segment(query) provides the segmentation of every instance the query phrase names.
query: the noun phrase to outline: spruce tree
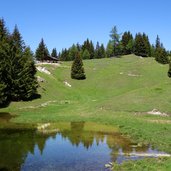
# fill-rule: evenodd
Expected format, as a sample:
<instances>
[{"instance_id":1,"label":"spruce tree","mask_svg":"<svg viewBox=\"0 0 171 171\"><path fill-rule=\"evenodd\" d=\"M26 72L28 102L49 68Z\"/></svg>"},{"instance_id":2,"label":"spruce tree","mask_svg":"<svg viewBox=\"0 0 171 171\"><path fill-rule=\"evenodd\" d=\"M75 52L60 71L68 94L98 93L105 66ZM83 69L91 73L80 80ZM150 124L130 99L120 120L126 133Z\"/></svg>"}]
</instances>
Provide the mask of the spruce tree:
<instances>
[{"instance_id":1,"label":"spruce tree","mask_svg":"<svg viewBox=\"0 0 171 171\"><path fill-rule=\"evenodd\" d=\"M62 61L68 61L69 52L66 48L61 50L63 51L60 53L59 60Z\"/></svg>"},{"instance_id":2,"label":"spruce tree","mask_svg":"<svg viewBox=\"0 0 171 171\"><path fill-rule=\"evenodd\" d=\"M132 34L128 31L129 32L124 32L124 34L122 36L122 40L121 40L123 48L123 55L125 55L133 53L133 38Z\"/></svg>"},{"instance_id":3,"label":"spruce tree","mask_svg":"<svg viewBox=\"0 0 171 171\"><path fill-rule=\"evenodd\" d=\"M86 76L84 70L82 59L79 52L77 52L75 56L75 58L72 64L71 71L71 78L74 79L81 80L86 79Z\"/></svg>"},{"instance_id":4,"label":"spruce tree","mask_svg":"<svg viewBox=\"0 0 171 171\"><path fill-rule=\"evenodd\" d=\"M134 47L134 51L135 55L144 57L148 57L150 54L150 49L151 51L150 47L150 44L148 39L148 35L147 37L143 32L143 34L139 33L137 34L136 34L135 38Z\"/></svg>"},{"instance_id":5,"label":"spruce tree","mask_svg":"<svg viewBox=\"0 0 171 171\"><path fill-rule=\"evenodd\" d=\"M35 56L38 61L43 61L45 57L49 56L49 52L44 42L43 38L42 38L40 43L39 44L37 49L36 50Z\"/></svg>"},{"instance_id":6,"label":"spruce tree","mask_svg":"<svg viewBox=\"0 0 171 171\"><path fill-rule=\"evenodd\" d=\"M90 59L90 54L88 50L86 49L85 49L82 54L82 56L81 54L82 59Z\"/></svg>"},{"instance_id":7,"label":"spruce tree","mask_svg":"<svg viewBox=\"0 0 171 171\"><path fill-rule=\"evenodd\" d=\"M37 92L37 81L35 76L36 72L36 70L33 59L33 54L28 46L26 49L25 47L21 46L20 42L24 42L22 39L21 35L17 29L17 40L15 35L16 29L14 29L14 31L11 37L10 48L10 61L12 65L12 67L10 66L8 75L10 76L9 83L10 88L9 91L9 96L11 100L19 101L20 100L27 100L33 97Z\"/></svg>"},{"instance_id":8,"label":"spruce tree","mask_svg":"<svg viewBox=\"0 0 171 171\"><path fill-rule=\"evenodd\" d=\"M155 58L156 61L162 64L168 64L169 62L168 55L165 48L164 47L162 43L160 43L160 39L158 35L157 36L156 41L155 50L154 54Z\"/></svg>"},{"instance_id":9,"label":"spruce tree","mask_svg":"<svg viewBox=\"0 0 171 171\"><path fill-rule=\"evenodd\" d=\"M121 33L118 33L117 27L115 26L114 26L111 31L109 36L111 37L111 40L113 44L114 48L113 51L114 49L113 54L115 56L121 55L117 53L120 53L120 47L118 46L120 42Z\"/></svg>"},{"instance_id":10,"label":"spruce tree","mask_svg":"<svg viewBox=\"0 0 171 171\"><path fill-rule=\"evenodd\" d=\"M86 48L87 49L90 55L90 59L93 59L95 54L94 55L95 51L94 53L95 49L94 51L94 46L91 40L90 42L88 38L86 41L85 40L82 46L82 50L83 52Z\"/></svg>"},{"instance_id":11,"label":"spruce tree","mask_svg":"<svg viewBox=\"0 0 171 171\"><path fill-rule=\"evenodd\" d=\"M56 48L53 48L52 51L51 56L57 58L57 52Z\"/></svg>"},{"instance_id":12,"label":"spruce tree","mask_svg":"<svg viewBox=\"0 0 171 171\"><path fill-rule=\"evenodd\" d=\"M11 66L11 64L9 60L9 49L10 51L9 42L9 38L10 36L8 31L5 25L5 21L2 19L0 19L0 106L4 105L9 99L8 97L8 93L9 87L8 78L9 66Z\"/></svg>"},{"instance_id":13,"label":"spruce tree","mask_svg":"<svg viewBox=\"0 0 171 171\"><path fill-rule=\"evenodd\" d=\"M71 48L69 48L68 60L71 61L73 61L75 57L77 52L78 52L78 51L77 47L74 43Z\"/></svg>"},{"instance_id":14,"label":"spruce tree","mask_svg":"<svg viewBox=\"0 0 171 171\"><path fill-rule=\"evenodd\" d=\"M96 46L95 53L95 58L105 58L106 56L106 52L103 44L99 45L98 41Z\"/></svg>"},{"instance_id":15,"label":"spruce tree","mask_svg":"<svg viewBox=\"0 0 171 171\"><path fill-rule=\"evenodd\" d=\"M31 55L27 53L27 56L25 53L27 49L25 46L24 42L21 35L18 29L16 25L13 32L11 35L7 34L8 33L1 35L0 46L0 95L3 95L3 98L0 98L1 103L5 100L11 101L12 100L27 100L33 97L37 92L37 80L35 76L36 70L33 59L32 55ZM2 26L0 23L0 30L2 30L1 26Z\"/></svg>"},{"instance_id":16,"label":"spruce tree","mask_svg":"<svg viewBox=\"0 0 171 171\"><path fill-rule=\"evenodd\" d=\"M112 57L113 56L114 48L113 43L110 39L107 45L106 52L107 57Z\"/></svg>"}]
</instances>

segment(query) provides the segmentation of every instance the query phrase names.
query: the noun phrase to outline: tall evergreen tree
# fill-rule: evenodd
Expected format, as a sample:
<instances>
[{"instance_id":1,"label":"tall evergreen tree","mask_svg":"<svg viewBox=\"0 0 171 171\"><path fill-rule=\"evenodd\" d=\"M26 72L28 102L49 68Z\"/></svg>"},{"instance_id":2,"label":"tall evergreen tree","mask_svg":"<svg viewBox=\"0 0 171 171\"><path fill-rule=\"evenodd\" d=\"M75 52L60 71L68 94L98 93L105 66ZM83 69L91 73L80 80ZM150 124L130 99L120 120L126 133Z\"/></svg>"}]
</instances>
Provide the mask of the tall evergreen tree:
<instances>
[{"instance_id":1,"label":"tall evergreen tree","mask_svg":"<svg viewBox=\"0 0 171 171\"><path fill-rule=\"evenodd\" d=\"M33 54L28 46L27 48L18 45L20 45L20 42L24 42L18 30L17 33L17 40L14 34L16 30L15 28L13 33L10 45L10 61L12 65L12 68L10 65L9 73L8 73L11 78L10 79L8 82L10 83L9 85L10 87L9 96L11 100L17 100L15 101L22 100L26 100L32 98L37 92L37 81L35 76L36 72L36 70L33 59ZM13 38L14 35L14 40Z\"/></svg>"},{"instance_id":2,"label":"tall evergreen tree","mask_svg":"<svg viewBox=\"0 0 171 171\"><path fill-rule=\"evenodd\" d=\"M123 55L125 55L133 53L133 37L131 33L130 32L129 30L128 32L124 32L124 34L122 36L122 40L121 40L123 48Z\"/></svg>"},{"instance_id":3,"label":"tall evergreen tree","mask_svg":"<svg viewBox=\"0 0 171 171\"><path fill-rule=\"evenodd\" d=\"M135 55L141 56L144 57L148 57L150 54L150 44L148 40L148 37L144 34L139 33L137 34L136 34L135 38L134 47L134 51Z\"/></svg>"},{"instance_id":4,"label":"tall evergreen tree","mask_svg":"<svg viewBox=\"0 0 171 171\"><path fill-rule=\"evenodd\" d=\"M69 60L68 55L69 57L69 51L65 48L66 49L62 49L62 51L59 57L60 61L68 61Z\"/></svg>"},{"instance_id":5,"label":"tall evergreen tree","mask_svg":"<svg viewBox=\"0 0 171 171\"><path fill-rule=\"evenodd\" d=\"M71 68L71 78L74 79L81 80L86 79L86 75L85 74L82 60L79 52L77 52Z\"/></svg>"},{"instance_id":6,"label":"tall evergreen tree","mask_svg":"<svg viewBox=\"0 0 171 171\"><path fill-rule=\"evenodd\" d=\"M0 106L7 102L9 100L8 95L8 78L9 66L12 66L10 61L9 60L9 51L10 49L9 44L9 40L10 36L8 31L5 25L5 23L4 19L0 19Z\"/></svg>"},{"instance_id":7,"label":"tall evergreen tree","mask_svg":"<svg viewBox=\"0 0 171 171\"><path fill-rule=\"evenodd\" d=\"M12 34L12 39L13 45L16 49L18 52L16 53L22 53L24 51L25 45L23 39L22 41L22 37L18 29L17 25L16 24L14 30Z\"/></svg>"},{"instance_id":8,"label":"tall evergreen tree","mask_svg":"<svg viewBox=\"0 0 171 171\"><path fill-rule=\"evenodd\" d=\"M111 31L110 34L111 40L113 44L114 48L113 55L116 56L117 56L121 54L117 54L120 53L120 47L119 46L121 34L120 32L119 34L116 26L114 26Z\"/></svg>"},{"instance_id":9,"label":"tall evergreen tree","mask_svg":"<svg viewBox=\"0 0 171 171\"><path fill-rule=\"evenodd\" d=\"M155 49L154 56L155 54L155 60L160 63L162 64L166 64L169 63L169 59L165 48L164 48L162 43L160 43L160 39L158 35L157 34Z\"/></svg>"},{"instance_id":10,"label":"tall evergreen tree","mask_svg":"<svg viewBox=\"0 0 171 171\"><path fill-rule=\"evenodd\" d=\"M43 38L42 38L40 43L39 44L37 49L36 50L35 56L37 60L42 61L43 61L45 57L50 56L49 53L49 52L44 42Z\"/></svg>"},{"instance_id":11,"label":"tall evergreen tree","mask_svg":"<svg viewBox=\"0 0 171 171\"><path fill-rule=\"evenodd\" d=\"M82 59L90 59L90 54L88 50L86 49L85 49L82 54L82 56L81 54Z\"/></svg>"},{"instance_id":12,"label":"tall evergreen tree","mask_svg":"<svg viewBox=\"0 0 171 171\"><path fill-rule=\"evenodd\" d=\"M0 94L2 94L6 96L2 99L8 99L8 101L15 100L26 100L32 98L37 92L37 81L35 75L36 71L33 60L32 56L30 56L30 54L26 56L25 52L27 49L24 45L24 40L23 42L22 37L17 27L15 27L13 32L11 35L7 35L8 39L2 40L0 40L0 80L1 86Z\"/></svg>"},{"instance_id":13,"label":"tall evergreen tree","mask_svg":"<svg viewBox=\"0 0 171 171\"><path fill-rule=\"evenodd\" d=\"M91 40L90 42L88 38L86 41L85 40L82 46L82 50L83 52L86 48L87 49L90 55L90 59L93 59L94 57L94 52L95 54L94 50L95 52L94 47L94 46Z\"/></svg>"},{"instance_id":14,"label":"tall evergreen tree","mask_svg":"<svg viewBox=\"0 0 171 171\"><path fill-rule=\"evenodd\" d=\"M57 52L56 48L53 48L52 51L51 56L57 58Z\"/></svg>"},{"instance_id":15,"label":"tall evergreen tree","mask_svg":"<svg viewBox=\"0 0 171 171\"><path fill-rule=\"evenodd\" d=\"M74 43L71 48L69 48L68 60L71 61L73 61L75 57L77 52L78 52L78 51L77 47Z\"/></svg>"},{"instance_id":16,"label":"tall evergreen tree","mask_svg":"<svg viewBox=\"0 0 171 171\"><path fill-rule=\"evenodd\" d=\"M106 52L103 44L99 45L99 42L97 42L95 52L95 58L105 58L106 56Z\"/></svg>"},{"instance_id":17,"label":"tall evergreen tree","mask_svg":"<svg viewBox=\"0 0 171 171\"><path fill-rule=\"evenodd\" d=\"M114 48L113 44L111 40L110 39L107 45L106 52L107 57L112 57L113 56Z\"/></svg>"}]
</instances>

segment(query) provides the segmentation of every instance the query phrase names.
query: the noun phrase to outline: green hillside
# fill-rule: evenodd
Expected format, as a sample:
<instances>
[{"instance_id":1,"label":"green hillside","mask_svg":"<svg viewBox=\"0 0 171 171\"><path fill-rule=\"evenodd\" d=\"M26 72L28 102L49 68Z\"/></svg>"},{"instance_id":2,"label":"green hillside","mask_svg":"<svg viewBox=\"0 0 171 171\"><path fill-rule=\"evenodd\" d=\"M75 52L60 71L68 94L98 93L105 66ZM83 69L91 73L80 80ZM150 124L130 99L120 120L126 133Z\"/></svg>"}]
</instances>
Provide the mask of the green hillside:
<instances>
[{"instance_id":1,"label":"green hillside","mask_svg":"<svg viewBox=\"0 0 171 171\"><path fill-rule=\"evenodd\" d=\"M22 115L15 120L27 122L27 120L22 120L23 115L29 114L34 115L36 120L28 120L34 122L41 120L43 121L43 114L48 115L48 121L54 121L56 116L56 120L60 120L64 117L74 117L69 119L76 119L75 117L81 113L81 119L88 119L96 114L98 116L105 112L112 114L119 112L127 112L131 113L138 112L146 112L155 108L162 112L171 113L171 106L170 108L171 97L169 93L171 90L171 81L167 76L168 65L163 65L159 64L152 58L141 58L131 55L116 58L84 61L84 65L87 79L82 81L72 80L70 77L70 72L71 62L64 62L58 67L51 65L46 65L46 67L52 74L50 75L38 72L37 75L45 79L46 82L40 83L39 93L42 95L42 98L29 102L14 102L6 109L1 109L1 111L8 111L12 113ZM47 107L39 107L43 103L48 103ZM65 85L65 81L71 85L71 88ZM35 115L39 115L38 119ZM40 117L39 113L42 114Z\"/></svg>"},{"instance_id":2,"label":"green hillside","mask_svg":"<svg viewBox=\"0 0 171 171\"><path fill-rule=\"evenodd\" d=\"M171 98L170 94L171 90L171 80L167 77L168 65L162 65L158 63L152 58L143 58L132 55L128 55L120 58L89 60L84 60L84 66L87 79L79 81L70 79L70 74L71 62L62 62L60 66L50 65L44 65L51 73L51 75L39 72L36 74L46 80L40 84L39 91L42 97L38 99L28 102L13 102L6 108L0 110L0 112L7 112L19 116L12 120L13 122L26 123L69 121L88 121L101 122L106 124L118 126L122 132L130 136L137 142L151 144L161 150L171 152L171 137L170 133L171 129ZM167 117L146 114L151 111L154 109L168 115ZM71 87L65 84L66 81Z\"/></svg>"}]
</instances>

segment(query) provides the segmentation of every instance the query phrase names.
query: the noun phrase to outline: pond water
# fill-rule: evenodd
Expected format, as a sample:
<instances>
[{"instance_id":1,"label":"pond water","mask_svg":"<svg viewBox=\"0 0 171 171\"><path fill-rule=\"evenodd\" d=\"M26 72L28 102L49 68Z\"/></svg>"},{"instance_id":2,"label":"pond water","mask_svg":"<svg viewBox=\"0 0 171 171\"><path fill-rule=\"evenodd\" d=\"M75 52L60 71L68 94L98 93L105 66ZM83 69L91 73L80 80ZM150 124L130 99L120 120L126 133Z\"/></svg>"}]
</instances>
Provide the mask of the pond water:
<instances>
[{"instance_id":1,"label":"pond water","mask_svg":"<svg viewBox=\"0 0 171 171\"><path fill-rule=\"evenodd\" d=\"M108 170L104 165L110 162L116 162L121 163L125 160L130 160L128 159L136 160L142 157L138 156L129 155L127 154L134 153L141 153L139 154L148 153L158 153L158 151L146 146L138 146L134 144L127 138L123 136L114 128L109 126L98 124L93 123L77 122L73 122L69 123L60 123L55 125L55 127L58 127L59 132L50 134L33 131L11 131L9 130L0 132L0 170L29 171L35 170L38 171L79 171L104 171Z\"/></svg>"}]
</instances>

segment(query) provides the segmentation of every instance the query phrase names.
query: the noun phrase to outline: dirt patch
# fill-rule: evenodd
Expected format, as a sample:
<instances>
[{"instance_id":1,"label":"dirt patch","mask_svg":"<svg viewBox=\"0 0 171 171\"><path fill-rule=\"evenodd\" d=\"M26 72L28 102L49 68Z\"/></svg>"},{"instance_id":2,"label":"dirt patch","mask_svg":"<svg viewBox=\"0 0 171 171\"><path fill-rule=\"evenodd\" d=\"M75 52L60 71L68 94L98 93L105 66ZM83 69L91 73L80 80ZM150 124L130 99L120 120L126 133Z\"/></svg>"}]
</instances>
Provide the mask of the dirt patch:
<instances>
[{"instance_id":1,"label":"dirt patch","mask_svg":"<svg viewBox=\"0 0 171 171\"><path fill-rule=\"evenodd\" d=\"M47 70L46 67L37 66L36 69L41 72L46 74L51 75L50 71Z\"/></svg>"},{"instance_id":2,"label":"dirt patch","mask_svg":"<svg viewBox=\"0 0 171 171\"><path fill-rule=\"evenodd\" d=\"M66 81L64 81L65 86L72 88L70 87L72 87L71 84L70 84Z\"/></svg>"},{"instance_id":3,"label":"dirt patch","mask_svg":"<svg viewBox=\"0 0 171 171\"><path fill-rule=\"evenodd\" d=\"M171 120L146 120L149 122L154 123L167 124L171 124Z\"/></svg>"},{"instance_id":4,"label":"dirt patch","mask_svg":"<svg viewBox=\"0 0 171 171\"><path fill-rule=\"evenodd\" d=\"M52 103L58 102L56 101L48 101L46 102L36 106L30 106L19 108L20 109L32 109L41 107L45 107Z\"/></svg>"},{"instance_id":5,"label":"dirt patch","mask_svg":"<svg viewBox=\"0 0 171 171\"><path fill-rule=\"evenodd\" d=\"M170 116L168 114L160 112L159 110L155 109L151 110L153 111L149 111L146 113L152 115L165 116Z\"/></svg>"},{"instance_id":6,"label":"dirt patch","mask_svg":"<svg viewBox=\"0 0 171 171\"><path fill-rule=\"evenodd\" d=\"M143 75L134 74L130 73L129 74L128 72L128 76L133 77L139 77Z\"/></svg>"}]
</instances>

